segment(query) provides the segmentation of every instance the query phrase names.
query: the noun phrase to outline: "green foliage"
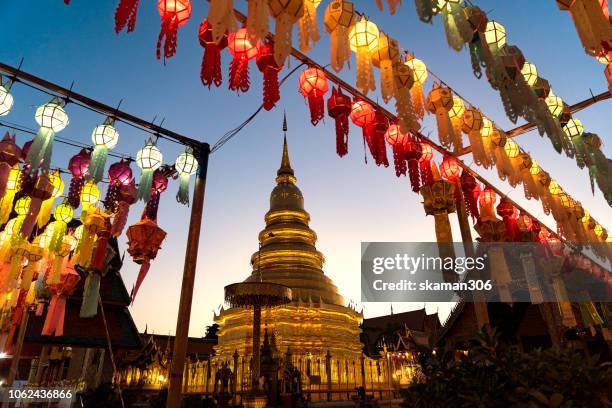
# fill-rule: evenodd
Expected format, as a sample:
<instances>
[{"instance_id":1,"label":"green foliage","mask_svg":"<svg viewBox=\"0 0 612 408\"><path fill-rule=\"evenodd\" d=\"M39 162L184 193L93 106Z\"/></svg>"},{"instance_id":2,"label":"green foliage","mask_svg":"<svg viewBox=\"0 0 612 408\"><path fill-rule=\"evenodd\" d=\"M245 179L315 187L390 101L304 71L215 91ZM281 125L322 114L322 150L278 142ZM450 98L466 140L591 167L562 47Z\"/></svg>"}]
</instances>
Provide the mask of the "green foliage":
<instances>
[{"instance_id":1,"label":"green foliage","mask_svg":"<svg viewBox=\"0 0 612 408\"><path fill-rule=\"evenodd\" d=\"M522 353L499 343L496 333L479 333L478 343L465 354L460 350L413 345L417 350L422 376L402 392L404 407L417 408L453 408L458 407L507 408L529 408L612 407L610 400L612 389L612 366L610 362L599 364L596 357L591 359L573 350L560 351L551 349L543 351L539 350L528 353Z\"/></svg>"}]
</instances>

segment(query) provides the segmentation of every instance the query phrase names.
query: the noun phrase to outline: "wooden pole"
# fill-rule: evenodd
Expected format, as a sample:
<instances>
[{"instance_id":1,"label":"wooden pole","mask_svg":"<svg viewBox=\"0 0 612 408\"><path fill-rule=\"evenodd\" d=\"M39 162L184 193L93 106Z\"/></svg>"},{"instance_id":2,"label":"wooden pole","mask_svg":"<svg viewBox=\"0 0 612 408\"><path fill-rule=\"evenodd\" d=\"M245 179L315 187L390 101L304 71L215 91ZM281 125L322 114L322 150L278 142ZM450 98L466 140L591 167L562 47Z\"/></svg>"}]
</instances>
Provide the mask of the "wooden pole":
<instances>
[{"instance_id":1,"label":"wooden pole","mask_svg":"<svg viewBox=\"0 0 612 408\"><path fill-rule=\"evenodd\" d=\"M207 144L204 148L197 151L199 166L195 180L194 195L192 205L182 283L173 351L169 379L169 384L167 404L167 408L179 408L181 404L181 393L184 367L187 344L196 268L202 217L208 161L210 151Z\"/></svg>"},{"instance_id":2,"label":"wooden pole","mask_svg":"<svg viewBox=\"0 0 612 408\"><path fill-rule=\"evenodd\" d=\"M6 393L3 399L2 408L9 408L8 390L12 388L15 379L17 374L20 359L28 321L29 317L29 313L26 305L23 314L22 319L18 334L17 340L15 344L15 348L11 362L6 384Z\"/></svg>"}]
</instances>

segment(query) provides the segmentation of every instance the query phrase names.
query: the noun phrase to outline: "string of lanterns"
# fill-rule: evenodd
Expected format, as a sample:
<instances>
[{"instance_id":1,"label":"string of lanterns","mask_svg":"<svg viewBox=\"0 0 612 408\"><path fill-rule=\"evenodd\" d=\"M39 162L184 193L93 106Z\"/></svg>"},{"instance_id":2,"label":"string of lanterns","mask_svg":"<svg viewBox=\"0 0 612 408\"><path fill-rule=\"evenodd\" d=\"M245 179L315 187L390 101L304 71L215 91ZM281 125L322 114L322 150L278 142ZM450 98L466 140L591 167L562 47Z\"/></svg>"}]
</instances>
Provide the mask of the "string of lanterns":
<instances>
[{"instance_id":1,"label":"string of lanterns","mask_svg":"<svg viewBox=\"0 0 612 408\"><path fill-rule=\"evenodd\" d=\"M119 143L119 133L112 118L106 118L103 123L94 127L91 137L92 147L81 150L69 160L68 169L71 178L67 189L60 173L51 166L55 134L70 125L65 101L57 97L35 109L35 119L39 126L34 139L18 147L15 134L6 133L0 142L0 310L3 324L10 324L9 332L14 332L20 323L20 317L29 305L36 305L36 314L42 316L48 304L42 335L62 336L66 299L84 278L80 317L91 317L97 313L100 283L110 267L109 259L117 255L108 240L120 236L125 228L130 207L140 199L146 203L140 221L127 228L128 250L134 261L141 266L132 295L133 301L167 233L157 225L157 210L161 194L167 189L169 177L175 175L180 181L176 200L182 204L189 205L189 179L198 169L198 162L189 146L179 155L173 165L163 165L163 155L153 140L148 140L136 155L136 162L141 171L141 179L137 185L130 166L132 159L123 159L107 166L109 152ZM8 116L13 106L10 82L0 86L1 113ZM99 185L106 174L108 182L107 194L102 201ZM0 346L6 352L11 352L13 336L9 336ZM77 219L75 213L80 206L81 212Z\"/></svg>"}]
</instances>

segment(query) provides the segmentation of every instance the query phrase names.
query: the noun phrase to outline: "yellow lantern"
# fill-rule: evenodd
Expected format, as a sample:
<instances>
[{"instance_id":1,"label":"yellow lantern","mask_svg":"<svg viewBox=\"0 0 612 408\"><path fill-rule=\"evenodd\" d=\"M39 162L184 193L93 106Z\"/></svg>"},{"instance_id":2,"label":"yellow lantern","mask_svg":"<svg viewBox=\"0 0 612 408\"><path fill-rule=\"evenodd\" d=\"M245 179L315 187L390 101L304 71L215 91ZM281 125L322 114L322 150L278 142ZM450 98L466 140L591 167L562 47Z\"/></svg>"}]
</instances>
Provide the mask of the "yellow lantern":
<instances>
[{"instance_id":1,"label":"yellow lantern","mask_svg":"<svg viewBox=\"0 0 612 408\"><path fill-rule=\"evenodd\" d=\"M462 119L466 110L463 102L461 98L453 94L453 105L448 113L452 126L454 134L452 138L452 142L455 147L455 151L461 151L462 147L462 135L461 131L462 123Z\"/></svg>"},{"instance_id":2,"label":"yellow lantern","mask_svg":"<svg viewBox=\"0 0 612 408\"><path fill-rule=\"evenodd\" d=\"M588 210L586 209L584 209L584 214L581 220L582 223L588 223L590 219L590 214Z\"/></svg>"},{"instance_id":3,"label":"yellow lantern","mask_svg":"<svg viewBox=\"0 0 612 408\"><path fill-rule=\"evenodd\" d=\"M594 229L594 234L595 232L596 236L601 237L603 234L604 230L602 226L598 223L597 223Z\"/></svg>"},{"instance_id":4,"label":"yellow lantern","mask_svg":"<svg viewBox=\"0 0 612 408\"><path fill-rule=\"evenodd\" d=\"M0 225L4 224L7 222L13 207L14 198L17 191L21 172L19 168L19 164L17 164L11 168L7 181L6 191L4 195L0 200Z\"/></svg>"},{"instance_id":5,"label":"yellow lantern","mask_svg":"<svg viewBox=\"0 0 612 408\"><path fill-rule=\"evenodd\" d=\"M504 150L506 154L509 158L514 158L518 156L519 152L519 148L517 144L512 139L508 138L504 147Z\"/></svg>"},{"instance_id":6,"label":"yellow lantern","mask_svg":"<svg viewBox=\"0 0 612 408\"><path fill-rule=\"evenodd\" d=\"M356 53L357 63L357 88L366 94L370 91L376 90L371 58L370 54L376 50L378 46L379 31L376 25L362 16L360 20L349 30L349 38L351 50Z\"/></svg>"},{"instance_id":7,"label":"yellow lantern","mask_svg":"<svg viewBox=\"0 0 612 408\"><path fill-rule=\"evenodd\" d=\"M81 202L82 206L83 214L85 214L91 206L95 205L99 201L100 195L100 190L93 181L94 180L89 180L83 187L81 194Z\"/></svg>"},{"instance_id":8,"label":"yellow lantern","mask_svg":"<svg viewBox=\"0 0 612 408\"><path fill-rule=\"evenodd\" d=\"M551 114L555 117L559 117L562 113L563 112L564 104L561 98L553 94L553 92L551 91L545 101Z\"/></svg>"},{"instance_id":9,"label":"yellow lantern","mask_svg":"<svg viewBox=\"0 0 612 408\"><path fill-rule=\"evenodd\" d=\"M523 76L528 85L530 86L534 85L537 80L538 76L537 66L526 61L525 62L522 69L521 68L521 73Z\"/></svg>"},{"instance_id":10,"label":"yellow lantern","mask_svg":"<svg viewBox=\"0 0 612 408\"><path fill-rule=\"evenodd\" d=\"M449 112L449 117L453 118L454 117L461 118L465 112L465 107L463 102L461 98L455 95L453 95L453 105Z\"/></svg>"},{"instance_id":11,"label":"yellow lantern","mask_svg":"<svg viewBox=\"0 0 612 408\"><path fill-rule=\"evenodd\" d=\"M413 72L414 83L411 90L412 99L416 114L422 119L424 117L425 107L425 102L423 90L423 86L427 79L428 75L427 67L423 61L416 58L409 58L405 63Z\"/></svg>"},{"instance_id":12,"label":"yellow lantern","mask_svg":"<svg viewBox=\"0 0 612 408\"><path fill-rule=\"evenodd\" d=\"M566 208L570 208L572 204L572 200L570 196L566 193L562 193L559 195L559 199L562 205Z\"/></svg>"},{"instance_id":13,"label":"yellow lantern","mask_svg":"<svg viewBox=\"0 0 612 408\"><path fill-rule=\"evenodd\" d=\"M4 116L8 114L11 110L14 102L13 96L9 92L10 86L5 86L0 84L0 116Z\"/></svg>"},{"instance_id":14,"label":"yellow lantern","mask_svg":"<svg viewBox=\"0 0 612 408\"><path fill-rule=\"evenodd\" d=\"M566 135L571 139L579 137L583 134L584 128L580 120L575 118L570 118L568 122L563 126L563 130Z\"/></svg>"},{"instance_id":15,"label":"yellow lantern","mask_svg":"<svg viewBox=\"0 0 612 408\"><path fill-rule=\"evenodd\" d=\"M491 136L494 130L493 124L487 117L483 116L482 117L483 124L482 127L481 132L481 136L486 138Z\"/></svg>"},{"instance_id":16,"label":"yellow lantern","mask_svg":"<svg viewBox=\"0 0 612 408\"><path fill-rule=\"evenodd\" d=\"M502 48L506 43L506 32L504 26L494 20L490 20L487 24L484 32L485 40L493 50L498 50Z\"/></svg>"},{"instance_id":17,"label":"yellow lantern","mask_svg":"<svg viewBox=\"0 0 612 408\"><path fill-rule=\"evenodd\" d=\"M16 201L15 206L15 212L16 212L18 216L24 216L24 217L28 214L30 206L31 200L32 199L28 196L23 196Z\"/></svg>"},{"instance_id":18,"label":"yellow lantern","mask_svg":"<svg viewBox=\"0 0 612 408\"><path fill-rule=\"evenodd\" d=\"M551 180L548 189L549 187L549 192L553 195L558 195L562 193L563 192L559 185L555 180Z\"/></svg>"},{"instance_id":19,"label":"yellow lantern","mask_svg":"<svg viewBox=\"0 0 612 408\"><path fill-rule=\"evenodd\" d=\"M541 169L538 164L537 161L532 159L530 170L529 170L532 175L536 175L540 173L541 171Z\"/></svg>"},{"instance_id":20,"label":"yellow lantern","mask_svg":"<svg viewBox=\"0 0 612 408\"><path fill-rule=\"evenodd\" d=\"M60 172L56 170L49 173L49 179L53 187L52 196L46 200L42 202L40 211L37 217L37 223L39 228L43 228L49 221L53 205L55 199L63 194L64 188L64 183L60 176Z\"/></svg>"}]
</instances>

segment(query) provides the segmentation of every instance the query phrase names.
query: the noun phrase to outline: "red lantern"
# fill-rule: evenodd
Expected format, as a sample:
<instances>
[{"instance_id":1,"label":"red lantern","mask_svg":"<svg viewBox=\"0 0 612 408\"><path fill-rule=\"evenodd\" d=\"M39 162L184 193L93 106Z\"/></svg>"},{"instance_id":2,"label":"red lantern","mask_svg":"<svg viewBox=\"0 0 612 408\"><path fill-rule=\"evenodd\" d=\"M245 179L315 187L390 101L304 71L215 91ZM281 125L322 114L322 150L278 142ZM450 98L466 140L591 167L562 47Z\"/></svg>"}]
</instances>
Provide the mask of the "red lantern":
<instances>
[{"instance_id":1,"label":"red lantern","mask_svg":"<svg viewBox=\"0 0 612 408\"><path fill-rule=\"evenodd\" d=\"M135 180L132 178L128 183L120 186L119 192L116 198L116 203L115 214L111 228L111 236L118 237L122 232L126 224L130 206L136 201L137 191L135 184Z\"/></svg>"},{"instance_id":2,"label":"red lantern","mask_svg":"<svg viewBox=\"0 0 612 408\"><path fill-rule=\"evenodd\" d=\"M258 68L263 74L264 79L263 96L263 108L268 111L272 109L280 99L278 73L283 67L278 65L274 56L274 44L270 39L266 39L257 43L257 54L256 61Z\"/></svg>"},{"instance_id":3,"label":"red lantern","mask_svg":"<svg viewBox=\"0 0 612 408\"><path fill-rule=\"evenodd\" d=\"M433 181L433 174L431 168L431 161L433 157L433 151L430 145L426 143L421 142L421 156L419 159L419 167L421 178L421 186L430 185Z\"/></svg>"},{"instance_id":4,"label":"red lantern","mask_svg":"<svg viewBox=\"0 0 612 408\"><path fill-rule=\"evenodd\" d=\"M80 280L80 276L75 270L70 261L66 261L64 268L61 273L61 278L60 283L51 285L50 289L53 294L48 308L47 313L41 334L46 335L62 336L63 334L65 311L67 297L72 293Z\"/></svg>"},{"instance_id":5,"label":"red lantern","mask_svg":"<svg viewBox=\"0 0 612 408\"><path fill-rule=\"evenodd\" d=\"M479 196L480 214L480 218L484 221L489 221L495 219L494 209L493 207L495 203L497 195L490 187L487 187L481 191Z\"/></svg>"},{"instance_id":6,"label":"red lantern","mask_svg":"<svg viewBox=\"0 0 612 408\"><path fill-rule=\"evenodd\" d=\"M442 177L451 182L456 183L458 180L460 173L460 169L459 165L456 160L448 156L445 156L440 166L440 172Z\"/></svg>"},{"instance_id":7,"label":"red lantern","mask_svg":"<svg viewBox=\"0 0 612 408\"><path fill-rule=\"evenodd\" d=\"M109 168L108 173L110 182L104 202L105 209L114 213L117 208L117 200L122 186L129 184L133 177L132 171L128 160L122 160L113 164Z\"/></svg>"},{"instance_id":8,"label":"red lantern","mask_svg":"<svg viewBox=\"0 0 612 408\"><path fill-rule=\"evenodd\" d=\"M226 32L222 37L218 44L213 39L211 25L206 18L200 24L198 36L200 45L205 48L201 65L200 77L203 85L210 87L213 83L218 87L222 84L221 60L221 50L228 46L228 37Z\"/></svg>"},{"instance_id":9,"label":"red lantern","mask_svg":"<svg viewBox=\"0 0 612 408\"><path fill-rule=\"evenodd\" d=\"M139 222L129 227L127 231L128 243L128 251L135 263L140 264L141 266L131 297L132 303L150 267L150 263L156 256L167 233L161 229L154 220L143 217Z\"/></svg>"},{"instance_id":10,"label":"red lantern","mask_svg":"<svg viewBox=\"0 0 612 408\"><path fill-rule=\"evenodd\" d=\"M383 165L387 168L389 164L386 151L385 134L389 126L388 117L376 109L374 119L371 124L366 124L364 128L366 131L366 141L377 166Z\"/></svg>"},{"instance_id":11,"label":"red lantern","mask_svg":"<svg viewBox=\"0 0 612 408\"><path fill-rule=\"evenodd\" d=\"M82 149L79 153L71 158L68 165L68 169L72 175L72 179L69 187L68 202L73 208L78 208L80 204L80 197L83 186L88 175L89 166L91 158L91 152L86 149Z\"/></svg>"},{"instance_id":12,"label":"red lantern","mask_svg":"<svg viewBox=\"0 0 612 408\"><path fill-rule=\"evenodd\" d=\"M480 217L478 211L477 200L480 191L480 187L475 178L471 174L470 172L464 169L460 177L461 190L462 190L467 212L474 219L480 222Z\"/></svg>"},{"instance_id":13,"label":"red lantern","mask_svg":"<svg viewBox=\"0 0 612 408\"><path fill-rule=\"evenodd\" d=\"M417 141L416 137L413 134L409 133L404 137L403 143L403 147L405 155L405 158L408 162L408 173L411 185L412 191L416 192L420 191L419 161L422 155L422 150L421 143Z\"/></svg>"},{"instance_id":14,"label":"red lantern","mask_svg":"<svg viewBox=\"0 0 612 408\"><path fill-rule=\"evenodd\" d=\"M257 47L250 42L248 33L246 28L242 28L233 33L228 34L228 48L233 57L230 67L230 76L229 89L237 91L247 92L250 86L248 64L249 60L255 58L257 54Z\"/></svg>"},{"instance_id":15,"label":"red lantern","mask_svg":"<svg viewBox=\"0 0 612 408\"><path fill-rule=\"evenodd\" d=\"M353 123L357 126L363 128L367 124L371 123L374 119L375 115L374 108L368 103L364 101L357 101L353 103L351 108L350 117Z\"/></svg>"},{"instance_id":16,"label":"red lantern","mask_svg":"<svg viewBox=\"0 0 612 408\"><path fill-rule=\"evenodd\" d=\"M351 111L351 101L350 97L344 94L340 88L332 87L332 94L327 103L328 115L335 119L336 139L336 144L337 154L341 157L348 153L348 139L349 127L348 118Z\"/></svg>"},{"instance_id":17,"label":"red lantern","mask_svg":"<svg viewBox=\"0 0 612 408\"><path fill-rule=\"evenodd\" d=\"M299 78L300 90L303 96L308 98L308 102L311 116L311 123L316 126L319 121L324 118L324 108L325 106L323 97L328 90L328 82L324 72L320 69L315 67L304 69Z\"/></svg>"},{"instance_id":18,"label":"red lantern","mask_svg":"<svg viewBox=\"0 0 612 408\"><path fill-rule=\"evenodd\" d=\"M145 213L147 218L153 220L157 220L157 215L159 204L160 197L161 193L167 189L168 183L168 178L165 173L165 170L161 169L156 169L153 175L153 179L151 189L151 198L147 203L145 209Z\"/></svg>"},{"instance_id":19,"label":"red lantern","mask_svg":"<svg viewBox=\"0 0 612 408\"><path fill-rule=\"evenodd\" d=\"M398 177L401 175L406 175L407 168L406 161L406 156L404 150L404 143L405 135L401 133L399 126L396 124L391 124L388 128L385 134L385 140L392 146L396 176Z\"/></svg>"},{"instance_id":20,"label":"red lantern","mask_svg":"<svg viewBox=\"0 0 612 408\"><path fill-rule=\"evenodd\" d=\"M15 164L19 163L21 155L21 150L17 144L15 143L16 137L15 135L11 136L7 131L4 137L0 142L0 199L5 196L9 175L11 170Z\"/></svg>"},{"instance_id":21,"label":"red lantern","mask_svg":"<svg viewBox=\"0 0 612 408\"><path fill-rule=\"evenodd\" d=\"M116 33L120 33L127 24L127 32L132 32L135 27L136 18L138 7L139 0L120 0L115 12L115 29Z\"/></svg>"},{"instance_id":22,"label":"red lantern","mask_svg":"<svg viewBox=\"0 0 612 408\"><path fill-rule=\"evenodd\" d=\"M157 46L157 59L161 59L161 44L164 39L164 60L173 56L176 52L178 28L186 23L190 17L192 8L190 0L158 0L158 12L162 18L161 29L158 37Z\"/></svg>"},{"instance_id":23,"label":"red lantern","mask_svg":"<svg viewBox=\"0 0 612 408\"><path fill-rule=\"evenodd\" d=\"M518 227L518 211L511 203L506 197L502 197L497 207L497 214L502 217L506 227L506 234L509 242L517 242L521 240L520 231Z\"/></svg>"}]
</instances>

